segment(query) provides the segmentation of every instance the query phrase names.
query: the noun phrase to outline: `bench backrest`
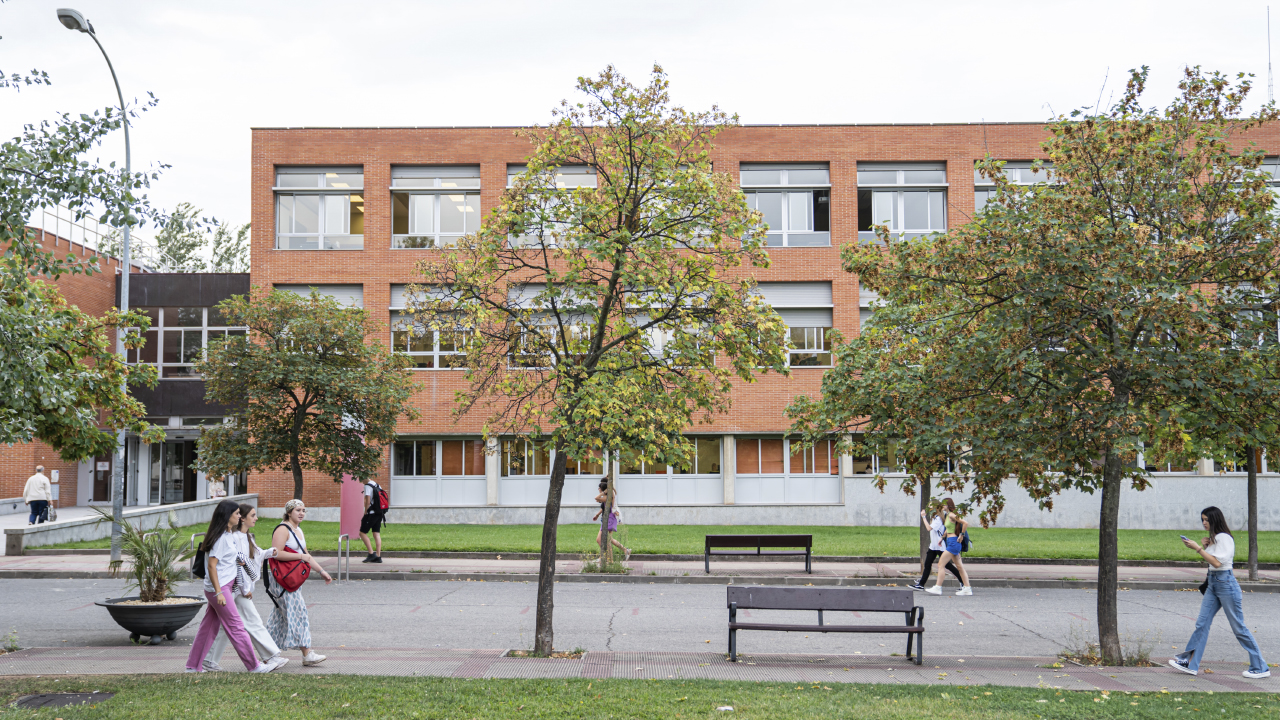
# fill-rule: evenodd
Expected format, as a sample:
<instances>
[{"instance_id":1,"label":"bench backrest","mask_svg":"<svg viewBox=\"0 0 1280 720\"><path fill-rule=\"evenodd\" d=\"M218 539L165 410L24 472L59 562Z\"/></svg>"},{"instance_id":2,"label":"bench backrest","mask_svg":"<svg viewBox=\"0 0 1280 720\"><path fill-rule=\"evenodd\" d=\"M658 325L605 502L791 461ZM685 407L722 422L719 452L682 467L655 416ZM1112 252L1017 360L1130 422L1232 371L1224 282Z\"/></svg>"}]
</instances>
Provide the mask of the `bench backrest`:
<instances>
[{"instance_id":1,"label":"bench backrest","mask_svg":"<svg viewBox=\"0 0 1280 720\"><path fill-rule=\"evenodd\" d=\"M776 547L797 547L812 548L812 535L744 535L706 535L706 548Z\"/></svg>"},{"instance_id":2,"label":"bench backrest","mask_svg":"<svg viewBox=\"0 0 1280 720\"><path fill-rule=\"evenodd\" d=\"M908 588L817 587L731 586L727 586L727 604L736 603L739 609L772 609L829 610L880 612L909 612L914 604L914 592Z\"/></svg>"}]
</instances>

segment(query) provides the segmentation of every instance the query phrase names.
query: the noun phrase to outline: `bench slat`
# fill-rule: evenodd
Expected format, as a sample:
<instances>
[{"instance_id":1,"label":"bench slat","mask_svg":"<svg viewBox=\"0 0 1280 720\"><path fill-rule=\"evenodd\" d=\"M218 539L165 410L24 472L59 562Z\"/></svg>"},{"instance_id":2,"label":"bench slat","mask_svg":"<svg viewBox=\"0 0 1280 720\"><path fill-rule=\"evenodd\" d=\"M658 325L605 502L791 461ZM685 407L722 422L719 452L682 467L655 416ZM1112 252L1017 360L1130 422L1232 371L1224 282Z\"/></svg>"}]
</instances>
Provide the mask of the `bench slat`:
<instances>
[{"instance_id":1,"label":"bench slat","mask_svg":"<svg viewBox=\"0 0 1280 720\"><path fill-rule=\"evenodd\" d=\"M801 625L758 623L729 623L729 630L759 630L797 632L836 632L859 633L922 633L925 629L921 626L901 626L881 625L859 626L821 625Z\"/></svg>"},{"instance_id":2,"label":"bench slat","mask_svg":"<svg viewBox=\"0 0 1280 720\"><path fill-rule=\"evenodd\" d=\"M735 602L739 609L816 610L876 612L909 612L914 605L914 592L907 588L778 587L772 586L731 586L727 587L727 606Z\"/></svg>"},{"instance_id":3,"label":"bench slat","mask_svg":"<svg viewBox=\"0 0 1280 720\"><path fill-rule=\"evenodd\" d=\"M706 548L721 547L799 547L812 548L812 535L707 535L705 538Z\"/></svg>"},{"instance_id":4,"label":"bench slat","mask_svg":"<svg viewBox=\"0 0 1280 720\"><path fill-rule=\"evenodd\" d=\"M714 556L799 556L803 557L809 554L805 551L801 550L788 551L778 550L763 550L759 552L748 550L734 551L736 550L710 550L707 554Z\"/></svg>"}]
</instances>

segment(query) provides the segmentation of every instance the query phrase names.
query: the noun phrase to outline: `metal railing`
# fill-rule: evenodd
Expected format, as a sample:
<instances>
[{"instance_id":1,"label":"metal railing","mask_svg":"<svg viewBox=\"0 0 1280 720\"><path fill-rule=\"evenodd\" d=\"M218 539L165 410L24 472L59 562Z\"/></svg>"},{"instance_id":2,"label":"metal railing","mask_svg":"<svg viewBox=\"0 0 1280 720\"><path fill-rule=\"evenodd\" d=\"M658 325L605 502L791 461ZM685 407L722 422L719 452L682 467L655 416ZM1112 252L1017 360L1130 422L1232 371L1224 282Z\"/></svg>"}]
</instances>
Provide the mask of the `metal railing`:
<instances>
[{"instance_id":1,"label":"metal railing","mask_svg":"<svg viewBox=\"0 0 1280 720\"><path fill-rule=\"evenodd\" d=\"M207 534L204 532L200 532L192 534L189 545L189 551L195 551L195 541L197 537L202 537Z\"/></svg>"},{"instance_id":2,"label":"metal railing","mask_svg":"<svg viewBox=\"0 0 1280 720\"><path fill-rule=\"evenodd\" d=\"M339 583L343 582L343 542L345 539L346 545L346 553L345 557L346 561L346 580L350 582L350 567L351 561L350 552L351 542L350 535L344 533L339 536L338 541L338 552L337 579Z\"/></svg>"}]
</instances>

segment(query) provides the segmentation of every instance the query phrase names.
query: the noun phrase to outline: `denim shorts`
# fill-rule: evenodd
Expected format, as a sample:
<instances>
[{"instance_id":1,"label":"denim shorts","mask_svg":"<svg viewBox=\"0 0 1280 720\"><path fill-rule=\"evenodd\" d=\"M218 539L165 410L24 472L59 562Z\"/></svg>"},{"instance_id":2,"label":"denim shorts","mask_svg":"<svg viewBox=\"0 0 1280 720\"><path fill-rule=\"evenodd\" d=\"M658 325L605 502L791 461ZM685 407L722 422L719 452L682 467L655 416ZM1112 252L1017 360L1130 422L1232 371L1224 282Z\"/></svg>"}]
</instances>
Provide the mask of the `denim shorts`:
<instances>
[{"instance_id":1,"label":"denim shorts","mask_svg":"<svg viewBox=\"0 0 1280 720\"><path fill-rule=\"evenodd\" d=\"M945 544L946 551L954 556L960 556L962 551L962 545L960 539L955 537L950 537L946 539Z\"/></svg>"}]
</instances>

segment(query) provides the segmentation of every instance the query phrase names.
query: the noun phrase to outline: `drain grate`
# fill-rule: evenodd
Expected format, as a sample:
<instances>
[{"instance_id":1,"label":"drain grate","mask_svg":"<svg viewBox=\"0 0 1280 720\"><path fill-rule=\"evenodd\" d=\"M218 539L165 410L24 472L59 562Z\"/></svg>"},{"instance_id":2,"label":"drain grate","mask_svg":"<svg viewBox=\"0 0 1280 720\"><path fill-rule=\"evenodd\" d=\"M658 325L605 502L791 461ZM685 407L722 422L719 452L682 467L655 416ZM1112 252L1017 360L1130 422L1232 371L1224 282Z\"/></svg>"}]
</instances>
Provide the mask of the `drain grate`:
<instances>
[{"instance_id":1,"label":"drain grate","mask_svg":"<svg viewBox=\"0 0 1280 720\"><path fill-rule=\"evenodd\" d=\"M93 692L91 693L47 693L23 696L13 703L13 707L27 709L63 707L72 705L91 704L97 704L113 697L115 693L103 692Z\"/></svg>"}]
</instances>

